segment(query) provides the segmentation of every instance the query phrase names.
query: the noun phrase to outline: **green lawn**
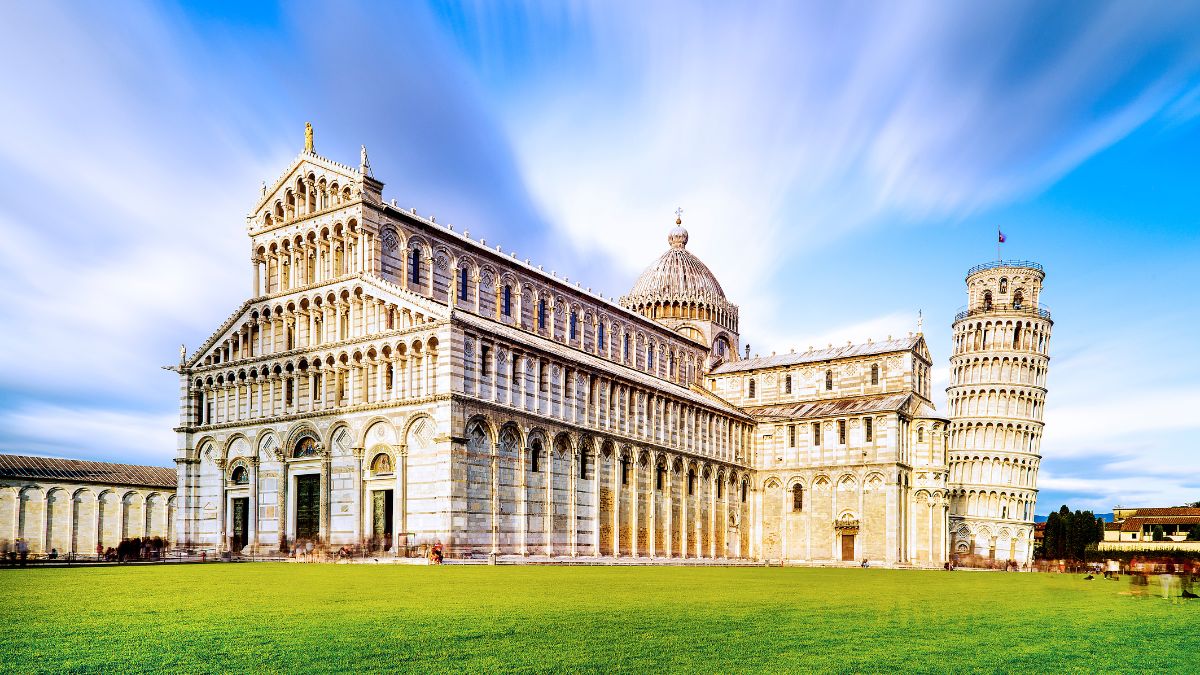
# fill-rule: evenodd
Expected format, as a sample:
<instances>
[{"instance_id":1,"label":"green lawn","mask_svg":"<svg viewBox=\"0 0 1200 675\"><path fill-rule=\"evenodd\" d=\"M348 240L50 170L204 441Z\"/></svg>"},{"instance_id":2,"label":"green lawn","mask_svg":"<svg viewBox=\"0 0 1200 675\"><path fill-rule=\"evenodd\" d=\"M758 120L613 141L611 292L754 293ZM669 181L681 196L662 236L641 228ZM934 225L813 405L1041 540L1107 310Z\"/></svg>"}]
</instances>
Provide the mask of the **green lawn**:
<instances>
[{"instance_id":1,"label":"green lawn","mask_svg":"<svg viewBox=\"0 0 1200 675\"><path fill-rule=\"evenodd\" d=\"M1128 582L1083 581L1076 575L1056 575L843 569L523 567L320 565L261 563L73 569L0 570L0 672L139 671L203 672L440 670L733 671L894 671L1155 672L1200 670L1200 606L1127 597Z\"/></svg>"}]
</instances>

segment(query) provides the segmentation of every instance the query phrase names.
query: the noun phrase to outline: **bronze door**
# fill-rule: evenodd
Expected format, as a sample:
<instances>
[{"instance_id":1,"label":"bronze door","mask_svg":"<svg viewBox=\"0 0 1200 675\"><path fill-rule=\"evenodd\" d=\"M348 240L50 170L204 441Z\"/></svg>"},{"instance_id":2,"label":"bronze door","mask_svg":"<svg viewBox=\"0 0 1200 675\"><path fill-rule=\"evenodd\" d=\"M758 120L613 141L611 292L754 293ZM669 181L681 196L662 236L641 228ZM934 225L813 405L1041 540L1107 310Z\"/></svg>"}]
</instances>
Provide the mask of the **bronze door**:
<instances>
[{"instance_id":1,"label":"bronze door","mask_svg":"<svg viewBox=\"0 0 1200 675\"><path fill-rule=\"evenodd\" d=\"M234 498L232 501L232 516L231 549L234 551L240 551L248 542L249 498Z\"/></svg>"},{"instance_id":2,"label":"bronze door","mask_svg":"<svg viewBox=\"0 0 1200 675\"><path fill-rule=\"evenodd\" d=\"M319 535L319 512L320 508L319 487L320 476L316 474L297 475L296 480L296 539L301 541L306 540L315 540Z\"/></svg>"},{"instance_id":3,"label":"bronze door","mask_svg":"<svg viewBox=\"0 0 1200 675\"><path fill-rule=\"evenodd\" d=\"M841 537L841 557L842 561L854 561L855 559L854 551L855 539L855 535L851 534L843 534Z\"/></svg>"},{"instance_id":4,"label":"bronze door","mask_svg":"<svg viewBox=\"0 0 1200 675\"><path fill-rule=\"evenodd\" d=\"M393 510L393 490L378 490L372 492L372 549L386 549L391 547L393 532L392 514Z\"/></svg>"}]
</instances>

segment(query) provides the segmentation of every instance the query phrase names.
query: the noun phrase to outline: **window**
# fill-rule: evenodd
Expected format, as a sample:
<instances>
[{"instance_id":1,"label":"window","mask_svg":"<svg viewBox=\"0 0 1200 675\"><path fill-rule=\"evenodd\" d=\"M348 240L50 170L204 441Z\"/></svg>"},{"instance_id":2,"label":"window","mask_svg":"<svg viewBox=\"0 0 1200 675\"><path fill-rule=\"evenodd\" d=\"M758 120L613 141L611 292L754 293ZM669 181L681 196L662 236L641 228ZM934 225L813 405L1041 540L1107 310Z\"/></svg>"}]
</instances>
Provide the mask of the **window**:
<instances>
[{"instance_id":1,"label":"window","mask_svg":"<svg viewBox=\"0 0 1200 675\"><path fill-rule=\"evenodd\" d=\"M924 436L925 436L923 427L919 428L918 429L917 439L919 443L924 442Z\"/></svg>"},{"instance_id":2,"label":"window","mask_svg":"<svg viewBox=\"0 0 1200 675\"><path fill-rule=\"evenodd\" d=\"M459 281L458 296L461 301L466 301L468 298L468 269L464 267L459 270Z\"/></svg>"},{"instance_id":3,"label":"window","mask_svg":"<svg viewBox=\"0 0 1200 675\"><path fill-rule=\"evenodd\" d=\"M1007 293L1008 289L1008 280L1005 278L1000 278L999 291L1002 294Z\"/></svg>"},{"instance_id":4,"label":"window","mask_svg":"<svg viewBox=\"0 0 1200 675\"><path fill-rule=\"evenodd\" d=\"M597 339L598 349L603 350L605 347L605 327L603 323L599 323L597 327Z\"/></svg>"},{"instance_id":5,"label":"window","mask_svg":"<svg viewBox=\"0 0 1200 675\"><path fill-rule=\"evenodd\" d=\"M831 368L825 372L825 387L826 391L831 391L833 387L833 374Z\"/></svg>"},{"instance_id":6,"label":"window","mask_svg":"<svg viewBox=\"0 0 1200 675\"><path fill-rule=\"evenodd\" d=\"M741 485L741 492L740 499L743 504L747 501L748 491L748 481L743 481Z\"/></svg>"},{"instance_id":7,"label":"window","mask_svg":"<svg viewBox=\"0 0 1200 675\"><path fill-rule=\"evenodd\" d=\"M792 489L793 511L801 511L803 507L803 487L799 484L795 484Z\"/></svg>"},{"instance_id":8,"label":"window","mask_svg":"<svg viewBox=\"0 0 1200 675\"><path fill-rule=\"evenodd\" d=\"M539 390L543 392L548 391L549 384L548 381L548 371L547 366L544 362L539 365Z\"/></svg>"},{"instance_id":9,"label":"window","mask_svg":"<svg viewBox=\"0 0 1200 675\"><path fill-rule=\"evenodd\" d=\"M796 425L793 424L788 426L788 447L796 447Z\"/></svg>"},{"instance_id":10,"label":"window","mask_svg":"<svg viewBox=\"0 0 1200 675\"><path fill-rule=\"evenodd\" d=\"M688 475L688 482L687 495L695 495L696 479L696 475L694 470L689 470Z\"/></svg>"},{"instance_id":11,"label":"window","mask_svg":"<svg viewBox=\"0 0 1200 675\"><path fill-rule=\"evenodd\" d=\"M569 321L569 340L573 341L576 339L577 329L577 314L573 309L570 314Z\"/></svg>"},{"instance_id":12,"label":"window","mask_svg":"<svg viewBox=\"0 0 1200 675\"><path fill-rule=\"evenodd\" d=\"M320 401L323 388L322 382L323 378L321 373L314 374L313 385L313 397L315 401ZM391 368L386 371L389 378L389 389L390 387Z\"/></svg>"},{"instance_id":13,"label":"window","mask_svg":"<svg viewBox=\"0 0 1200 675\"><path fill-rule=\"evenodd\" d=\"M812 442L815 447L821 445L821 431L819 422L811 422L812 438Z\"/></svg>"},{"instance_id":14,"label":"window","mask_svg":"<svg viewBox=\"0 0 1200 675\"><path fill-rule=\"evenodd\" d=\"M865 440L869 442L873 441L873 419L868 417L864 419Z\"/></svg>"},{"instance_id":15,"label":"window","mask_svg":"<svg viewBox=\"0 0 1200 675\"><path fill-rule=\"evenodd\" d=\"M873 364L871 368L870 377L870 381L871 385L879 385L879 367L877 364Z\"/></svg>"},{"instance_id":16,"label":"window","mask_svg":"<svg viewBox=\"0 0 1200 675\"><path fill-rule=\"evenodd\" d=\"M990 291L985 291L983 298L983 310L991 310L993 305L992 295Z\"/></svg>"},{"instance_id":17,"label":"window","mask_svg":"<svg viewBox=\"0 0 1200 675\"><path fill-rule=\"evenodd\" d=\"M530 449L530 469L532 473L536 473L540 472L541 449L539 444L535 442L534 446Z\"/></svg>"},{"instance_id":18,"label":"window","mask_svg":"<svg viewBox=\"0 0 1200 675\"><path fill-rule=\"evenodd\" d=\"M623 457L621 460L621 481L622 485L628 485L629 481L630 465L630 461L628 457Z\"/></svg>"},{"instance_id":19,"label":"window","mask_svg":"<svg viewBox=\"0 0 1200 675\"><path fill-rule=\"evenodd\" d=\"M630 338L627 332L623 337L623 360L627 361L629 360L630 346Z\"/></svg>"},{"instance_id":20,"label":"window","mask_svg":"<svg viewBox=\"0 0 1200 675\"><path fill-rule=\"evenodd\" d=\"M490 377L490 364L491 360L490 353L491 349L488 345L483 345L480 350L481 356L481 362L480 366L481 373L481 377Z\"/></svg>"},{"instance_id":21,"label":"window","mask_svg":"<svg viewBox=\"0 0 1200 675\"><path fill-rule=\"evenodd\" d=\"M838 430L839 444L846 445L846 420L838 420Z\"/></svg>"},{"instance_id":22,"label":"window","mask_svg":"<svg viewBox=\"0 0 1200 675\"><path fill-rule=\"evenodd\" d=\"M578 478L581 480L588 480L588 454L585 452L580 452L579 457L579 473Z\"/></svg>"},{"instance_id":23,"label":"window","mask_svg":"<svg viewBox=\"0 0 1200 675\"><path fill-rule=\"evenodd\" d=\"M231 477L231 482L237 485L245 485L249 483L248 472L244 466L237 466L233 471Z\"/></svg>"},{"instance_id":24,"label":"window","mask_svg":"<svg viewBox=\"0 0 1200 675\"><path fill-rule=\"evenodd\" d=\"M393 470L390 456L381 452L373 459L371 467L371 472L376 475L383 474L392 473Z\"/></svg>"},{"instance_id":25,"label":"window","mask_svg":"<svg viewBox=\"0 0 1200 675\"><path fill-rule=\"evenodd\" d=\"M1014 308L1019 309L1022 307L1023 301L1023 294L1019 289L1014 295L1013 300L1013 304Z\"/></svg>"},{"instance_id":26,"label":"window","mask_svg":"<svg viewBox=\"0 0 1200 675\"><path fill-rule=\"evenodd\" d=\"M748 383L748 398L756 398L756 385L755 381L752 377Z\"/></svg>"},{"instance_id":27,"label":"window","mask_svg":"<svg viewBox=\"0 0 1200 675\"><path fill-rule=\"evenodd\" d=\"M413 284L420 284L420 279L421 266L420 259L420 249L414 248L410 250L409 263L409 281Z\"/></svg>"},{"instance_id":28,"label":"window","mask_svg":"<svg viewBox=\"0 0 1200 675\"><path fill-rule=\"evenodd\" d=\"M655 489L659 491L663 490L665 481L665 467L659 465L656 469L655 485Z\"/></svg>"},{"instance_id":29,"label":"window","mask_svg":"<svg viewBox=\"0 0 1200 675\"><path fill-rule=\"evenodd\" d=\"M784 381L784 389L786 394L792 394L792 378L791 374L786 374Z\"/></svg>"},{"instance_id":30,"label":"window","mask_svg":"<svg viewBox=\"0 0 1200 675\"><path fill-rule=\"evenodd\" d=\"M512 294L510 285L504 285L502 293L502 312L504 316L511 316L511 298Z\"/></svg>"},{"instance_id":31,"label":"window","mask_svg":"<svg viewBox=\"0 0 1200 675\"><path fill-rule=\"evenodd\" d=\"M655 366L654 367L655 357L655 351L653 345L647 345L647 369L653 371Z\"/></svg>"},{"instance_id":32,"label":"window","mask_svg":"<svg viewBox=\"0 0 1200 675\"><path fill-rule=\"evenodd\" d=\"M545 329L546 324L547 302L543 297L539 302L538 313L538 327L540 330Z\"/></svg>"}]
</instances>

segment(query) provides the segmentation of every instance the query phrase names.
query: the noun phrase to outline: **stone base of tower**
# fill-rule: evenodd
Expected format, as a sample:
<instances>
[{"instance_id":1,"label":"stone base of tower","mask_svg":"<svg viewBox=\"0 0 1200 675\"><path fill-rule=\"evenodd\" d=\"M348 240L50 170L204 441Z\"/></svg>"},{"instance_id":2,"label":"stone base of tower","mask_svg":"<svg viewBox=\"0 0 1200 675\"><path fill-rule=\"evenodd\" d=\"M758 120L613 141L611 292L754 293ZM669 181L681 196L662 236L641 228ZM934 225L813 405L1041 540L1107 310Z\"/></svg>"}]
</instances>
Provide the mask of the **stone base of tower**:
<instances>
[{"instance_id":1,"label":"stone base of tower","mask_svg":"<svg viewBox=\"0 0 1200 675\"><path fill-rule=\"evenodd\" d=\"M956 516L950 516L950 536L952 557L958 565L987 567L1002 566L1008 561L1024 566L1031 564L1033 552L1033 532L1034 526L1031 522Z\"/></svg>"}]
</instances>

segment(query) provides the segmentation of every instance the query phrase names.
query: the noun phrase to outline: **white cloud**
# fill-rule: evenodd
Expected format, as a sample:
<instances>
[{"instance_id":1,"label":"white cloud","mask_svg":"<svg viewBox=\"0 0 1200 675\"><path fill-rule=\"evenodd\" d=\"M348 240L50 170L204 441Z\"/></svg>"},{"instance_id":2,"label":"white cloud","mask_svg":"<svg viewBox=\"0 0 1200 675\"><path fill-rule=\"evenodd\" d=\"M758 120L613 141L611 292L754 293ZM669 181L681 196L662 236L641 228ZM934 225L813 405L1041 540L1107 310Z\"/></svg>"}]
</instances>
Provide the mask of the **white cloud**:
<instances>
[{"instance_id":1,"label":"white cloud","mask_svg":"<svg viewBox=\"0 0 1200 675\"><path fill-rule=\"evenodd\" d=\"M34 404L9 410L0 410L0 442L6 450L14 453L111 461L115 460L166 466L174 455L175 437L172 429L179 419L171 415L133 412L128 410Z\"/></svg>"}]
</instances>

